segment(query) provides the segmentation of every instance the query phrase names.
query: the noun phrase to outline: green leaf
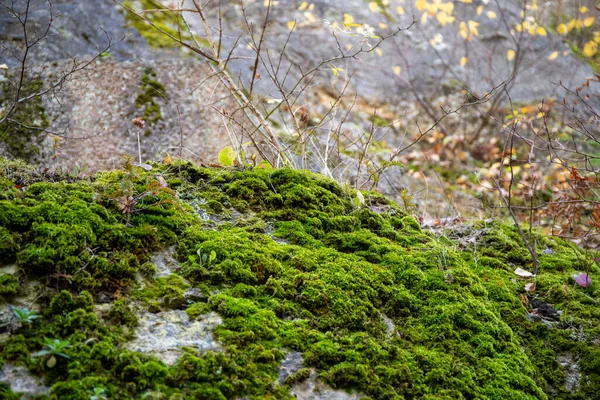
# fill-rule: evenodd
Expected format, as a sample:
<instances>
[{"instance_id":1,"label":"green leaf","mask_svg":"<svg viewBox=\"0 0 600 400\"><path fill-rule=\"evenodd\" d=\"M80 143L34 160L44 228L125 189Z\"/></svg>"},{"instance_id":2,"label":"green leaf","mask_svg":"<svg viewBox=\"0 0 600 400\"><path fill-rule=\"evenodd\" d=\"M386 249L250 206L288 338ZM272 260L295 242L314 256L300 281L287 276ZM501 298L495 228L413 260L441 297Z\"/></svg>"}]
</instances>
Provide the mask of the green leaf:
<instances>
[{"instance_id":1,"label":"green leaf","mask_svg":"<svg viewBox=\"0 0 600 400\"><path fill-rule=\"evenodd\" d=\"M209 263L209 264L213 262L216 258L216 256L217 256L215 251L213 249L210 254Z\"/></svg>"},{"instance_id":2,"label":"green leaf","mask_svg":"<svg viewBox=\"0 0 600 400\"><path fill-rule=\"evenodd\" d=\"M267 161L265 160L261 160L261 161L256 168L259 168L269 170L273 169L272 165Z\"/></svg>"},{"instance_id":3,"label":"green leaf","mask_svg":"<svg viewBox=\"0 0 600 400\"><path fill-rule=\"evenodd\" d=\"M57 361L56 357L54 355L47 360L46 364L48 368L52 368L56 365Z\"/></svg>"},{"instance_id":4,"label":"green leaf","mask_svg":"<svg viewBox=\"0 0 600 400\"><path fill-rule=\"evenodd\" d=\"M218 160L221 165L228 167L234 166L235 161L237 157L237 154L234 149L230 146L225 146L220 152L218 156Z\"/></svg>"}]
</instances>

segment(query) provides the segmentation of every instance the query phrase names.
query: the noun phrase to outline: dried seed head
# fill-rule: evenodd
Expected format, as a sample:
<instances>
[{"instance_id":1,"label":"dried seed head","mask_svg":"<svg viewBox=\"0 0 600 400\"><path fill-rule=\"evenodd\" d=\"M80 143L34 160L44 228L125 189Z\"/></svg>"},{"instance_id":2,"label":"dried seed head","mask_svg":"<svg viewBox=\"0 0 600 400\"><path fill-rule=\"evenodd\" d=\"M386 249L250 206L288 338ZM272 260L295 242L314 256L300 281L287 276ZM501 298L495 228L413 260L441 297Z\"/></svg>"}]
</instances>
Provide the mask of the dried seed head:
<instances>
[{"instance_id":1,"label":"dried seed head","mask_svg":"<svg viewBox=\"0 0 600 400\"><path fill-rule=\"evenodd\" d=\"M131 121L133 125L141 129L145 128L145 121L142 119L138 117L133 119Z\"/></svg>"}]
</instances>

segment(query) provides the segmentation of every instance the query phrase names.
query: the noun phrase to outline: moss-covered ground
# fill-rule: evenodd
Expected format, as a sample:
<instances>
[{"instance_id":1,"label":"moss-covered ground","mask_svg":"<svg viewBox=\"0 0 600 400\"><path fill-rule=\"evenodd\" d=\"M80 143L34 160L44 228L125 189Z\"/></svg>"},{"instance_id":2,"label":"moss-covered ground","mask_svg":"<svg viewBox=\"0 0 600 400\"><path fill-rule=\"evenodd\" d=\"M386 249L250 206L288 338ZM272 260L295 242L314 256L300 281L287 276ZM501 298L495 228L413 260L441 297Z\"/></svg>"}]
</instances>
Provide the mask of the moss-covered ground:
<instances>
[{"instance_id":1,"label":"moss-covered ground","mask_svg":"<svg viewBox=\"0 0 600 400\"><path fill-rule=\"evenodd\" d=\"M187 163L154 166L150 172L128 164L126 170L102 173L91 179L40 173L23 164L0 160L0 263L18 266L17 274L0 276L0 295L7 304L27 290L27 281L40 280L46 288L36 295L40 318L12 327L0 345L0 363L22 364L51 385L50 399L88 399L100 391L109 399L288 399L290 385L308 375L305 368L278 386L278 369L286 350L301 351L306 368L313 368L333 387L357 390L374 399L600 399L600 270L590 255L559 239L538 237L540 272L535 293L525 294L524 281L514 274L515 268L530 269L531 258L514 229L499 222L472 224L473 240L462 240L466 230L440 237L422 230L416 220L382 197L372 194L358 207L355 192L317 175L285 169L269 170L206 169ZM224 319L214 332L225 351L203 353L187 348L176 364L169 367L153 356L128 350L122 345L130 340L137 321L130 302L147 306L149 310L184 308L192 319L213 310ZM173 275L155 279L151 255L174 245L182 268ZM564 387L567 371L556 359L569 354L577 364L581 379L571 391ZM208 301L189 304L178 300L190 285L202 289ZM38 355L46 339L69 341L59 355ZM574 283L573 272L589 270L594 285L585 289ZM549 309L558 316L551 322L530 309ZM0 387L0 398L18 399L6 385ZM94 304L111 302L110 310L99 313ZM386 327L383 314L396 325L393 334Z\"/></svg>"}]
</instances>

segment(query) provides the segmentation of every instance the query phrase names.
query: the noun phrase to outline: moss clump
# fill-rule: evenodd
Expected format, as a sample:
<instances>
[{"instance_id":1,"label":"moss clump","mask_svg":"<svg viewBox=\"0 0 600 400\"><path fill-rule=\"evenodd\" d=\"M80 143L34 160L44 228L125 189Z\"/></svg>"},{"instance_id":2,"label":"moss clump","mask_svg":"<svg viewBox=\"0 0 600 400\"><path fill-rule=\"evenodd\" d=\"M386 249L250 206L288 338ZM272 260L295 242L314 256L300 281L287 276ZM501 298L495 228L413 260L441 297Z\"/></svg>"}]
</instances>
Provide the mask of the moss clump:
<instances>
[{"instance_id":1,"label":"moss clump","mask_svg":"<svg viewBox=\"0 0 600 400\"><path fill-rule=\"evenodd\" d=\"M33 160L40 152L39 146L40 146L44 137L41 129L47 128L49 125L45 109L42 104L42 99L38 96L17 105L11 116L12 121L6 121L0 125L0 142L3 143L7 153L12 156L29 160ZM10 76L8 79L4 80L0 88L0 92L4 97L0 98L0 110L8 111L14 101L15 91L12 85L13 83ZM30 79L26 78L25 84L22 88L20 97L23 98L39 92L43 89L43 82L38 79Z\"/></svg>"},{"instance_id":2,"label":"moss clump","mask_svg":"<svg viewBox=\"0 0 600 400\"><path fill-rule=\"evenodd\" d=\"M17 295L19 291L20 287L19 278L12 274L0 274L0 297L11 297Z\"/></svg>"},{"instance_id":3,"label":"moss clump","mask_svg":"<svg viewBox=\"0 0 600 400\"><path fill-rule=\"evenodd\" d=\"M149 22L124 9L126 19L146 40L150 46L158 48L167 48L177 46L176 42L167 35L186 40L190 38L185 25L181 19L178 13L168 12L148 12L143 15L151 22ZM123 2L124 7L140 12L151 10L165 10L168 8L159 2L154 0L128 0Z\"/></svg>"},{"instance_id":4,"label":"moss clump","mask_svg":"<svg viewBox=\"0 0 600 400\"><path fill-rule=\"evenodd\" d=\"M338 388L355 389L375 399L426 398L505 398L509 399L594 398L600 389L596 342L600 336L600 312L598 308L600 269L586 253L561 240L538 237L541 269L535 294L527 296L513 272L515 267L528 268L531 259L513 228L502 224L476 224L472 230L479 232L474 243L464 249L447 237L439 239L421 229L415 219L381 197L373 195L368 206L356 207L355 194L331 181L310 173L287 170L204 169L185 162L175 166L153 165L153 171L131 169L102 174L95 181L69 182L28 181L27 191L15 191L0 201L0 233L17 244L13 257L25 275L41 277L55 294L42 300L43 318L0 344L1 359L26 365L33 373L44 374L51 387L50 398L88 398L93 388L103 388L109 398L212 398L291 399L290 386L307 378L312 367L325 381ZM224 322L213 331L224 351L203 353L188 348L175 364L169 367L153 356L125 349L136 321L129 300L137 301L152 311L183 308L193 320L210 311L218 313ZM150 255L174 244L181 268L154 280ZM30 356L42 348L45 338L68 340L67 356L50 369L42 359ZM305 362L302 369L278 385L279 367L286 351L300 351ZM572 391L563 386L567 370L556 360L567 354L578 364L582 379ZM586 289L574 285L572 273L588 268L594 284ZM177 184L177 191L160 191L152 184L158 172ZM192 287L201 288L207 302L188 302L185 292ZM94 313L93 299L115 299L104 313ZM125 192L134 194L135 203L124 210L118 201ZM13 171L24 168L19 164L10 164ZM543 319L546 311L555 319Z\"/></svg>"},{"instance_id":5,"label":"moss clump","mask_svg":"<svg viewBox=\"0 0 600 400\"><path fill-rule=\"evenodd\" d=\"M143 118L149 126L159 121L162 117L160 105L157 102L157 100L166 98L166 90L164 86L156 80L156 72L150 67L146 67L141 80L141 91L136 98L135 103L135 107L143 112Z\"/></svg>"}]
</instances>

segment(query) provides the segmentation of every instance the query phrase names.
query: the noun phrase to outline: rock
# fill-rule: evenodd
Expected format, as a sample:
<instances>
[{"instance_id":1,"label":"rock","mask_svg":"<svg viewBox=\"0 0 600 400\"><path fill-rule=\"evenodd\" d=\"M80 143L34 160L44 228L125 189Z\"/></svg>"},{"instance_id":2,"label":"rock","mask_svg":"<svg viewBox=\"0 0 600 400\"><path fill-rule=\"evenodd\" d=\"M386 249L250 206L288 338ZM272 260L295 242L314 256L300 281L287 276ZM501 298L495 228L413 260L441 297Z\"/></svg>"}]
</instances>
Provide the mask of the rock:
<instances>
[{"instance_id":1,"label":"rock","mask_svg":"<svg viewBox=\"0 0 600 400\"><path fill-rule=\"evenodd\" d=\"M151 262L155 265L156 269L156 277L164 277L170 275L173 271L181 268L180 264L175 260L174 255L175 251L175 247L171 247L165 251L158 253L151 258Z\"/></svg>"},{"instance_id":2,"label":"rock","mask_svg":"<svg viewBox=\"0 0 600 400\"><path fill-rule=\"evenodd\" d=\"M43 384L43 378L32 375L24 366L5 363L0 371L0 383L4 383L10 386L11 390L15 393L22 393L23 395L22 399L29 399L35 397L35 396L48 395L50 389Z\"/></svg>"},{"instance_id":3,"label":"rock","mask_svg":"<svg viewBox=\"0 0 600 400\"><path fill-rule=\"evenodd\" d=\"M386 314L381 313L381 316L386 328L386 333L388 337L392 337L395 331L395 325L392 319L391 319L385 315Z\"/></svg>"},{"instance_id":4,"label":"rock","mask_svg":"<svg viewBox=\"0 0 600 400\"><path fill-rule=\"evenodd\" d=\"M356 393L349 393L341 390L337 390L326 384L319 379L315 371L311 370L309 378L302 382L297 383L290 389L290 393L295 396L299 400L357 400L366 397L364 394Z\"/></svg>"},{"instance_id":5,"label":"rock","mask_svg":"<svg viewBox=\"0 0 600 400\"><path fill-rule=\"evenodd\" d=\"M206 302L208 298L200 289L196 288L190 288L184 292L183 297L189 302Z\"/></svg>"},{"instance_id":6,"label":"rock","mask_svg":"<svg viewBox=\"0 0 600 400\"><path fill-rule=\"evenodd\" d=\"M578 363L574 360L572 354L565 354L557 357L557 361L564 369L566 375L564 385L568 392L572 393L579 386L579 382L581 378L581 374L578 367Z\"/></svg>"},{"instance_id":7,"label":"rock","mask_svg":"<svg viewBox=\"0 0 600 400\"><path fill-rule=\"evenodd\" d=\"M285 356L281 363L278 379L279 384L282 384L287 376L293 375L301 369L303 365L303 358L301 353L296 351L288 351Z\"/></svg>"},{"instance_id":8,"label":"rock","mask_svg":"<svg viewBox=\"0 0 600 400\"><path fill-rule=\"evenodd\" d=\"M222 346L214 339L213 332L214 328L223 322L220 316L215 312L211 312L200 317L195 321L190 321L188 316L182 309L156 313L147 312L138 316L139 323L134 332L136 337L133 341L127 343L126 347L131 350L150 354L155 356L168 365L173 365L180 356L182 347L191 347L203 351L211 350L220 351Z\"/></svg>"}]
</instances>

